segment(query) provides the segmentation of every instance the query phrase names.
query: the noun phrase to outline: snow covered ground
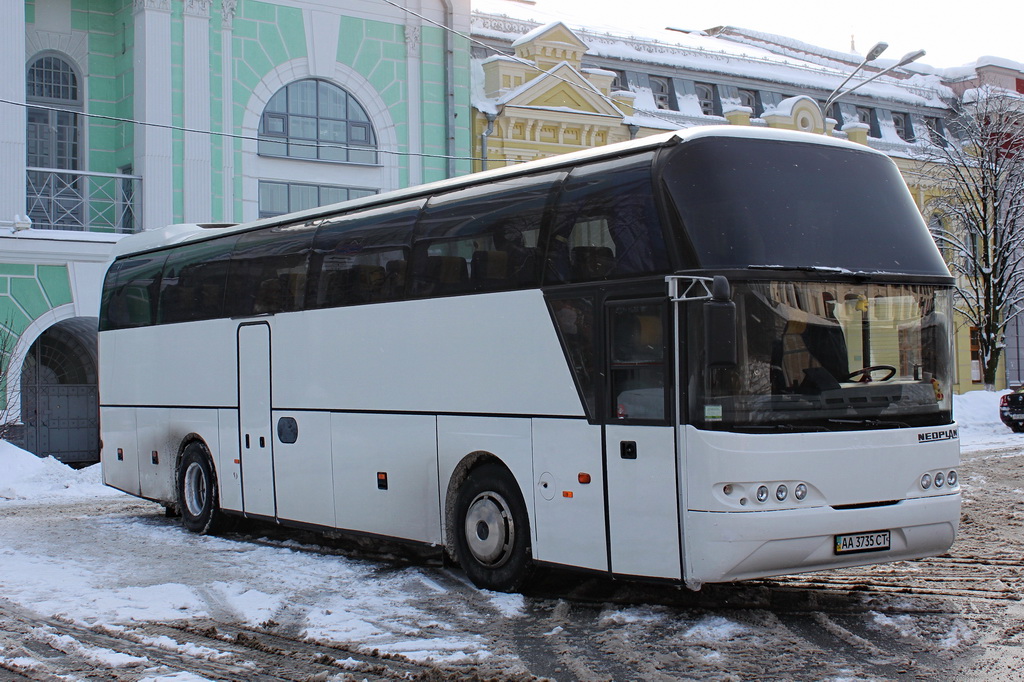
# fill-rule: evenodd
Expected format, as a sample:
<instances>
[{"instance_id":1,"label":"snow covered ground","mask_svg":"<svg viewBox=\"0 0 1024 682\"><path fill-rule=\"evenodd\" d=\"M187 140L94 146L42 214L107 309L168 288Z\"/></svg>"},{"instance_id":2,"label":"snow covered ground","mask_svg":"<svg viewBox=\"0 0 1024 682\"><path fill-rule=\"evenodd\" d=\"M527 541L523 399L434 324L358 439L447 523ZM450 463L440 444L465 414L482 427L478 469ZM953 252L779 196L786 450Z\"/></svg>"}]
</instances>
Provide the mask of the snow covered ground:
<instances>
[{"instance_id":1,"label":"snow covered ground","mask_svg":"<svg viewBox=\"0 0 1024 682\"><path fill-rule=\"evenodd\" d=\"M102 486L99 465L76 471L50 459L40 459L0 440L0 624L3 628L5 604L88 628L131 628L142 622L204 621L270 628L301 640L357 644L361 648L400 655L419 663L496 665L501 671L516 670L516 658L495 644L499 632L513 627L558 652L571 651L570 629L579 637L610 628L625 633L648 628L672 650L671 636L692 650L697 639L710 660L746 639L766 637L765 632L724 614L693 613L686 620L658 605L601 606L590 623L576 623L567 613L582 607L473 589L458 572L440 568L357 558L325 547L305 545L291 537L216 537L187 534L157 506ZM1024 447L1024 435L1014 434L999 421L999 394L981 391L953 398L965 462L976 452ZM97 665L111 667L140 666L116 652L90 652ZM23 656L0 634L0 669ZM36 635L57 646L66 634L35 626ZM944 622L936 642L940 641L963 624ZM544 669L531 664L529 672L557 676L560 668ZM570 670L570 678L587 679L594 671ZM155 668L147 679L177 679ZM631 674L639 674L638 662L624 661ZM664 663L650 663L652 673Z\"/></svg>"}]
</instances>

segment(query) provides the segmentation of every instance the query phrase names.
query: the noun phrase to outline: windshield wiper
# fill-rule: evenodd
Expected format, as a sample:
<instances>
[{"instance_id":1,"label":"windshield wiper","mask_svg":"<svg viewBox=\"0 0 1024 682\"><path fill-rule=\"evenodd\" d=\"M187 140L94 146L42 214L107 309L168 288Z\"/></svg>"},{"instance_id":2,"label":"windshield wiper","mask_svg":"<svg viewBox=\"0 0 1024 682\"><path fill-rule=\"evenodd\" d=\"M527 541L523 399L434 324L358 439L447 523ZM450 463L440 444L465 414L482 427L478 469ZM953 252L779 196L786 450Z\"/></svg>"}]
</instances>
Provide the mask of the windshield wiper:
<instances>
[{"instance_id":1,"label":"windshield wiper","mask_svg":"<svg viewBox=\"0 0 1024 682\"><path fill-rule=\"evenodd\" d=\"M831 430L823 426L808 424L794 425L796 424L747 424L736 428L750 432L766 432L787 433L810 432L828 432Z\"/></svg>"},{"instance_id":2,"label":"windshield wiper","mask_svg":"<svg viewBox=\"0 0 1024 682\"><path fill-rule=\"evenodd\" d=\"M868 419L843 419L831 418L827 420L831 423L843 424L862 425L879 428L908 428L911 426L905 422L893 421L888 421Z\"/></svg>"},{"instance_id":3,"label":"windshield wiper","mask_svg":"<svg viewBox=\"0 0 1024 682\"><path fill-rule=\"evenodd\" d=\"M859 274L844 268L823 266L806 266L784 265L775 265L762 264L758 265L749 265L746 269L773 270L819 272L833 274Z\"/></svg>"}]
</instances>

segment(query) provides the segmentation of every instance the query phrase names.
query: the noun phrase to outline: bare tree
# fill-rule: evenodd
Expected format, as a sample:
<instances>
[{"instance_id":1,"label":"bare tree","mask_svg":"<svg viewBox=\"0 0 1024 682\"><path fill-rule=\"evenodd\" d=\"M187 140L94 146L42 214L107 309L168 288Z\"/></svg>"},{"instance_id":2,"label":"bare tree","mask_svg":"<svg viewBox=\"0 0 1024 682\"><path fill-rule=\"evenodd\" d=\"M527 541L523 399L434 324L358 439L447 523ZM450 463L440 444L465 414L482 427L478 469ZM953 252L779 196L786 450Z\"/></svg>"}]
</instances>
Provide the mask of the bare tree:
<instances>
[{"instance_id":1,"label":"bare tree","mask_svg":"<svg viewBox=\"0 0 1024 682\"><path fill-rule=\"evenodd\" d=\"M19 368L14 367L13 356L18 337L11 329L12 325L7 320L0 320L0 440L6 440L11 434L11 429L16 421L13 408L14 400L20 393L20 373Z\"/></svg>"},{"instance_id":2,"label":"bare tree","mask_svg":"<svg viewBox=\"0 0 1024 682\"><path fill-rule=\"evenodd\" d=\"M952 103L947 132L931 131L934 143L923 154L922 172L939 196L926 207L931 214L930 225L936 242L945 255L952 274L957 278L956 310L972 329L973 341L977 343L982 380L989 391L994 389L1007 326L1021 312L1024 301L1024 114L1024 96L990 86L984 85L966 92Z\"/></svg>"}]
</instances>

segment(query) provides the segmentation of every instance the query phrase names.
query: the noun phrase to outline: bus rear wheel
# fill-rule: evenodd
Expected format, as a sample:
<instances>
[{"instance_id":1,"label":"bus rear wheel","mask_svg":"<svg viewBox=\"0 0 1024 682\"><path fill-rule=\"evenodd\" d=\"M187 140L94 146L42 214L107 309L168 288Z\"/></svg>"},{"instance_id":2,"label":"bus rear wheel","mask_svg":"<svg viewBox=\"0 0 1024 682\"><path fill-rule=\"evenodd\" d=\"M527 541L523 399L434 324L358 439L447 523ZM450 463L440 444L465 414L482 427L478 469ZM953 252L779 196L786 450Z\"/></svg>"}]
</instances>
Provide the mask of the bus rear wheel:
<instances>
[{"instance_id":1,"label":"bus rear wheel","mask_svg":"<svg viewBox=\"0 0 1024 682\"><path fill-rule=\"evenodd\" d=\"M219 498L212 464L206 449L200 444L195 442L188 445L182 455L178 470L177 482L178 504L183 526L190 531L202 534L214 533L219 526L222 514L219 509Z\"/></svg>"},{"instance_id":2,"label":"bus rear wheel","mask_svg":"<svg viewBox=\"0 0 1024 682\"><path fill-rule=\"evenodd\" d=\"M529 539L529 527L525 504L517 485L508 470L498 464L487 464L472 471L458 492L455 510L455 546L456 558L471 581L480 588L501 591L514 591L520 588L529 576L532 567Z\"/></svg>"}]
</instances>

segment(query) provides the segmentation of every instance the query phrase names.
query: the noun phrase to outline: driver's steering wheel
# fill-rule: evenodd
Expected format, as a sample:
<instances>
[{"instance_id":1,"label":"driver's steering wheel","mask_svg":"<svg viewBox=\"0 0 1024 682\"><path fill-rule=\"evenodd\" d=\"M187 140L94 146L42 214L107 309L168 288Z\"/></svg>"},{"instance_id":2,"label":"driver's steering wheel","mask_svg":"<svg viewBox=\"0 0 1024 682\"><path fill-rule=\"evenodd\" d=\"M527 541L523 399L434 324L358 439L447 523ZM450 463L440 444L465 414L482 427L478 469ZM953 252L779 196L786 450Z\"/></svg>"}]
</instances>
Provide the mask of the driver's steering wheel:
<instances>
[{"instance_id":1,"label":"driver's steering wheel","mask_svg":"<svg viewBox=\"0 0 1024 682\"><path fill-rule=\"evenodd\" d=\"M877 381L886 381L892 378L896 373L896 367L889 365L876 365L859 369L852 372L845 378L848 381L860 375L864 375L858 381L865 383L873 381L870 373L880 370L887 370L888 372L885 376Z\"/></svg>"}]
</instances>

